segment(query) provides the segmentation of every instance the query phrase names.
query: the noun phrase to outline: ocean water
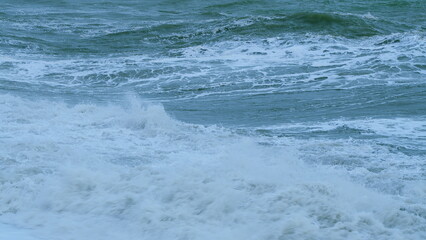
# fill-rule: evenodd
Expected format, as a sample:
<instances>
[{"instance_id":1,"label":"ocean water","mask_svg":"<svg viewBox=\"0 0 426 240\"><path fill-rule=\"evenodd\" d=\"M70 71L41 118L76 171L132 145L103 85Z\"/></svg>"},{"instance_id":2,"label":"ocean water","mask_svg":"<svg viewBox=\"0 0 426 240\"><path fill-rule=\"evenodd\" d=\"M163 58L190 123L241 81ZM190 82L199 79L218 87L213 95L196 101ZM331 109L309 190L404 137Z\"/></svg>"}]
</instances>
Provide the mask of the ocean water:
<instances>
[{"instance_id":1,"label":"ocean water","mask_svg":"<svg viewBox=\"0 0 426 240\"><path fill-rule=\"evenodd\" d=\"M0 5L0 240L11 240L172 240L302 240L424 240L426 236L426 3L422 0L320 0L316 1L274 0L213 0L209 1L131 0L1 0Z\"/></svg>"}]
</instances>

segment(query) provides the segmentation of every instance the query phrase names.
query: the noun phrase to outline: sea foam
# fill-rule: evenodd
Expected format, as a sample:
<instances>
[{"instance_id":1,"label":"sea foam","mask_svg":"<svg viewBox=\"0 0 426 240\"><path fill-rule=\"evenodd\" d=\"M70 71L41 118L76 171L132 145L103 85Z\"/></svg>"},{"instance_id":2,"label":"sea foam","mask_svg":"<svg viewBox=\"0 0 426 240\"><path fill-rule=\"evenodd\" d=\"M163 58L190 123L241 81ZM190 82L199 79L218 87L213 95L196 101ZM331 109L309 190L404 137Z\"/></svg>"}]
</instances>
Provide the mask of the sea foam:
<instances>
[{"instance_id":1,"label":"sea foam","mask_svg":"<svg viewBox=\"0 0 426 240\"><path fill-rule=\"evenodd\" d=\"M295 146L289 144L263 144L255 137L240 135L223 128L186 124L170 118L161 105L145 103L133 98L120 105L90 104L68 105L62 102L44 101L32 101L8 95L0 95L1 137L0 214L1 222L28 229L41 239L277 239L363 239L373 237L377 239L422 239L425 223L422 213L424 206L420 204L411 205L403 199L373 190L352 181L344 170L324 165L311 165L301 160ZM424 189L416 192L421 196Z\"/></svg>"}]
</instances>

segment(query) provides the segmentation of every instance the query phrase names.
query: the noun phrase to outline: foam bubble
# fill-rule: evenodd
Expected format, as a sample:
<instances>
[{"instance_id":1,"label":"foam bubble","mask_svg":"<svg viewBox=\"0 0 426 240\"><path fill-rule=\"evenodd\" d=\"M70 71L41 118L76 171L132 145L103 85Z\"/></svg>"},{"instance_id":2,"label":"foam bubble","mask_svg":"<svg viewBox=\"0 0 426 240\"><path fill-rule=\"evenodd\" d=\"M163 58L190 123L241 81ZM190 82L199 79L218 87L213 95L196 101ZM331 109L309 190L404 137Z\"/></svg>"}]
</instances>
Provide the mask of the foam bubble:
<instances>
[{"instance_id":1,"label":"foam bubble","mask_svg":"<svg viewBox=\"0 0 426 240\"><path fill-rule=\"evenodd\" d=\"M183 123L170 118L161 106L140 102L131 96L124 106L87 104L69 105L60 102L44 101L31 101L7 95L0 95L0 118L3 123L0 154L2 165L0 180L0 221L32 229L37 236L48 239L164 239L179 238L202 239L298 239L302 238L327 239L358 239L363 238L386 239L421 239L424 232L425 220L422 214L424 203L410 204L406 199L377 191L352 181L345 170L324 165L310 164L301 160L300 153L290 141L283 144L263 144L260 138L238 135L225 129ZM413 189L410 196L423 196L425 192Z\"/></svg>"},{"instance_id":2,"label":"foam bubble","mask_svg":"<svg viewBox=\"0 0 426 240\"><path fill-rule=\"evenodd\" d=\"M416 32L410 32L356 39L308 34L304 36L291 34L263 39L242 40L236 39L193 46L172 50L168 56L135 55L129 56L114 56L79 59L49 59L45 57L34 58L34 56L18 55L14 58L2 56L0 65L9 66L2 71L4 77L10 81L38 86L53 86L52 91L78 87L80 91L102 91L106 91L105 86L124 90L135 89L147 95L168 98L190 98L203 97L213 94L246 94L275 91L309 91L317 89L343 89L364 87L374 85L409 85L419 83L419 79L425 74L422 43L425 42L423 34ZM163 94L165 89L169 94Z\"/></svg>"},{"instance_id":3,"label":"foam bubble","mask_svg":"<svg viewBox=\"0 0 426 240\"><path fill-rule=\"evenodd\" d=\"M37 238L33 237L29 231L23 229L19 229L9 225L1 224L0 225L0 238L3 239L23 240L37 240Z\"/></svg>"}]
</instances>

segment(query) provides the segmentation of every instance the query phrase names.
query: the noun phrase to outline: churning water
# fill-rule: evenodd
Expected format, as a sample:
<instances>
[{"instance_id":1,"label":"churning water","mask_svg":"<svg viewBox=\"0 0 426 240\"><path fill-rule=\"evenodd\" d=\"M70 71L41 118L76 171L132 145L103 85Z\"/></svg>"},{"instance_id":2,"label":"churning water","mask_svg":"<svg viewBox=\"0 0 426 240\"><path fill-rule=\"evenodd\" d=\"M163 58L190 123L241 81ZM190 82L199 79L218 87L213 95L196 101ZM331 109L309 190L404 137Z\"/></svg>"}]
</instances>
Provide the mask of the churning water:
<instances>
[{"instance_id":1,"label":"churning water","mask_svg":"<svg viewBox=\"0 0 426 240\"><path fill-rule=\"evenodd\" d=\"M129 0L46 0L40 1L2 0L0 4L0 238L7 240L119 240L165 239L210 240L341 240L421 240L426 238L426 4L424 0L327 0L313 1L277 0L145 1Z\"/></svg>"}]
</instances>

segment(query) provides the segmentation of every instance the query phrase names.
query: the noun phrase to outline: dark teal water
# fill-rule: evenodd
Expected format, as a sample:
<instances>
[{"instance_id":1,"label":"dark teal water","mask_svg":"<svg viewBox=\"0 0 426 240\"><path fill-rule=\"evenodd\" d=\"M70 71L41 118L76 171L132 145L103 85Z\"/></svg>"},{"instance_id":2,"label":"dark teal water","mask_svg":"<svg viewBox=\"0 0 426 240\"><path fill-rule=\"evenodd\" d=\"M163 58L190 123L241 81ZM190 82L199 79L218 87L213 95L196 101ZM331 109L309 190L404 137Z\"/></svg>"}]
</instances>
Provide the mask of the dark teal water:
<instances>
[{"instance_id":1,"label":"dark teal water","mask_svg":"<svg viewBox=\"0 0 426 240\"><path fill-rule=\"evenodd\" d=\"M248 215L247 226L267 229L255 239L424 239L426 230L426 116L426 4L424 0L320 1L294 1L284 0L262 1L179 1L57 0L35 1L3 0L0 4L0 143L4 146L0 153L0 218L2 222L33 229L46 239L86 239L88 232L103 239L218 239L245 239L251 235L242 222ZM165 203L155 199L148 204L141 200L149 192L139 189L138 181L126 175L134 189L116 179L115 195L106 194L108 187L101 184L111 163L122 167L116 172L141 172L136 166L152 169L173 168L174 164L206 164L197 168L200 172L208 171L210 162L224 167L230 157L256 163L255 169L266 162L282 162L281 151L305 165L307 173L316 168L332 169L345 179L315 180L303 176L289 187L322 183L338 196L335 204L327 205L324 196L300 190L305 199L313 194L317 202L280 206L287 211L279 212L272 199L285 197L292 203L297 194L280 185L288 180L272 180L260 190L247 190L246 202L230 212L198 215L195 226L190 213L170 212L170 223L150 224L156 219L142 220L146 210L154 216L165 214L169 208L190 212L207 202L205 209L213 209L220 201L199 192L182 203L175 199ZM377 210L366 208L364 215L358 215L361 200L347 203L351 207L332 208L348 199L333 183L341 181L366 189L352 194L378 202L387 201L392 207ZM78 174L61 178L68 169L64 164L84 166L82 182L92 181L98 195L112 200L116 196L128 196L133 205L96 198L70 183ZM233 185L238 179L249 184L257 173L233 178L227 172L211 175L209 179L226 179L208 189L221 196L220 186L233 186L238 195L243 187ZM164 170L165 182L155 182L155 174L148 178L161 194L173 194L155 184L199 181L196 176L183 180ZM99 229L78 231L69 223L83 218L102 222ZM41 191L54 181L60 182L65 190L51 189L65 205L56 204ZM112 228L107 235L98 235L115 220L121 224L133 221L132 229ZM235 227L222 235L208 234L222 224ZM253 210L263 204L274 207L265 212ZM182 193L203 187L183 185ZM255 146L232 145L250 139ZM57 230L62 228L75 233L66 237ZM284 176L292 166L278 166ZM253 158L238 154L254 151ZM39 203L27 205L33 195ZM51 221L57 217L65 219L61 224ZM95 160L99 173L89 166ZM144 209L158 203L159 209ZM319 169L317 176L330 174ZM263 157L263 150L275 156ZM115 210L122 203L127 210ZM82 205L69 207L75 200ZM17 196L13 200L4 195ZM17 192L25 193L22 199Z\"/></svg>"}]
</instances>

